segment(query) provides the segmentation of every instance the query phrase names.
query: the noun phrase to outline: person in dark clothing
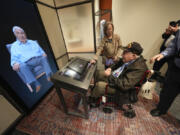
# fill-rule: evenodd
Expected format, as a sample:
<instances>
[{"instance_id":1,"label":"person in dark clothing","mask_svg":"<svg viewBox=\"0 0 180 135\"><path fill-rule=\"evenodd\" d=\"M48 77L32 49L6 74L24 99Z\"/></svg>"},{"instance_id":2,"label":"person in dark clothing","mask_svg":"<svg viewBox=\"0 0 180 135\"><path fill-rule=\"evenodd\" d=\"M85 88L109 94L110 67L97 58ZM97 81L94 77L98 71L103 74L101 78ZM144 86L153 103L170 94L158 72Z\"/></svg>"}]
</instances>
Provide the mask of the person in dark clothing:
<instances>
[{"instance_id":1,"label":"person in dark clothing","mask_svg":"<svg viewBox=\"0 0 180 135\"><path fill-rule=\"evenodd\" d=\"M180 25L180 20L179 20L176 22L179 27Z\"/></svg>"},{"instance_id":2,"label":"person in dark clothing","mask_svg":"<svg viewBox=\"0 0 180 135\"><path fill-rule=\"evenodd\" d=\"M150 62L154 62L156 60L158 61L165 57L168 57L173 56L173 60L169 67L168 68L165 79L164 85L160 93L160 100L156 108L152 110L151 110L150 114L153 116L159 116L167 113L168 110L176 97L180 92L180 31L178 27L178 25L175 26L177 27L170 27L170 29L176 33L175 39L170 42L169 46L162 52L160 54L156 55L153 58L152 57Z\"/></svg>"},{"instance_id":3,"label":"person in dark clothing","mask_svg":"<svg viewBox=\"0 0 180 135\"><path fill-rule=\"evenodd\" d=\"M166 49L169 44L175 37L174 33L171 29L170 31L170 26L172 27L176 27L177 23L175 21L171 21L169 24L169 26L166 30L166 32L162 34L162 37L164 40L160 48L160 53ZM171 57L167 57L169 58L164 58L159 61L155 61L154 65L153 66L153 70L158 71L160 70L165 63L170 61L171 59Z\"/></svg>"}]
</instances>

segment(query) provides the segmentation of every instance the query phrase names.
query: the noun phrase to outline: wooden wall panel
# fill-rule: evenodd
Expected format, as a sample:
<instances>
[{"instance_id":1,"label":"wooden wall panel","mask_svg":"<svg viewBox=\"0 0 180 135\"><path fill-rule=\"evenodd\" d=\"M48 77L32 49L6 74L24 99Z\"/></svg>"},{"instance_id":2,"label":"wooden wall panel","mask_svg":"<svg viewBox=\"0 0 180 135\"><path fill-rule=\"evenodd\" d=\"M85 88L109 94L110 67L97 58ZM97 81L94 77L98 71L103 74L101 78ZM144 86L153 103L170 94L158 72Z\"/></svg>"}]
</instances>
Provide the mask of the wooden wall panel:
<instances>
[{"instance_id":1,"label":"wooden wall panel","mask_svg":"<svg viewBox=\"0 0 180 135\"><path fill-rule=\"evenodd\" d=\"M64 43L63 36L61 32L61 28L59 24L58 18L56 12L56 10L45 6L41 4L37 3L38 8L46 30L49 40L55 56L55 58L57 58L65 54L66 52L65 44Z\"/></svg>"},{"instance_id":2,"label":"wooden wall panel","mask_svg":"<svg viewBox=\"0 0 180 135\"><path fill-rule=\"evenodd\" d=\"M112 10L112 0L100 0L100 7L101 11L103 9L108 9Z\"/></svg>"}]
</instances>

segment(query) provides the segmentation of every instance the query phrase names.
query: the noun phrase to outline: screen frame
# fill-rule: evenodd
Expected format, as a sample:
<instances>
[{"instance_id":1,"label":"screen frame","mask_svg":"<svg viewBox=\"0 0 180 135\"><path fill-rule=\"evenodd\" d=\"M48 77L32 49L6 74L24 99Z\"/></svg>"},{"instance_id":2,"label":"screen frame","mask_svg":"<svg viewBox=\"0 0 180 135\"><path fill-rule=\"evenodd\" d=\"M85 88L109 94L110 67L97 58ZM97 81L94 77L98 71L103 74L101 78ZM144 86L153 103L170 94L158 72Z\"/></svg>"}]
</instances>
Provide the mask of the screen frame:
<instances>
[{"instance_id":1,"label":"screen frame","mask_svg":"<svg viewBox=\"0 0 180 135\"><path fill-rule=\"evenodd\" d=\"M54 84L49 88L45 94L40 97L38 101L29 108L28 107L23 101L16 93L13 89L9 84L9 83L4 80L6 79L2 79L4 78L0 76L0 80L2 80L0 84L6 91L7 89L7 93L13 100L14 101L13 104L15 104L16 109L22 113L22 114L27 115L33 111L31 110L34 110L39 103L53 90L54 86ZM50 43L42 20L36 4L35 0L23 0L32 4L37 17L39 22L39 24L41 27L42 32L44 35L44 37L47 43L47 50L48 48L52 56L52 58L54 62L55 66L58 72L59 68L55 58L52 48Z\"/></svg>"}]
</instances>

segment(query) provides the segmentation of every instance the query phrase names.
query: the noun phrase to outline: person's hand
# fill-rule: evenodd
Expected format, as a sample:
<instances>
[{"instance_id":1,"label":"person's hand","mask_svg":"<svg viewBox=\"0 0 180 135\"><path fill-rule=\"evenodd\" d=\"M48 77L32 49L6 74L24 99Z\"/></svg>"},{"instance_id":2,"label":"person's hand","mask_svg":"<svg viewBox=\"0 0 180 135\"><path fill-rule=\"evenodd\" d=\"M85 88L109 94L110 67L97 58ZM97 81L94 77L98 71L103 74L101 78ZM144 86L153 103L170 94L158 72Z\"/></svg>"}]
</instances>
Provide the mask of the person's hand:
<instances>
[{"instance_id":1,"label":"person's hand","mask_svg":"<svg viewBox=\"0 0 180 135\"><path fill-rule=\"evenodd\" d=\"M95 64L96 62L96 60L95 59L91 59L90 62L91 64Z\"/></svg>"},{"instance_id":2,"label":"person's hand","mask_svg":"<svg viewBox=\"0 0 180 135\"><path fill-rule=\"evenodd\" d=\"M158 54L156 55L150 59L150 63L153 63L155 60L160 61L163 57L164 59L164 55L162 54Z\"/></svg>"},{"instance_id":3,"label":"person's hand","mask_svg":"<svg viewBox=\"0 0 180 135\"><path fill-rule=\"evenodd\" d=\"M169 27L167 29L166 27L165 33L167 34L171 34L171 31Z\"/></svg>"},{"instance_id":4,"label":"person's hand","mask_svg":"<svg viewBox=\"0 0 180 135\"><path fill-rule=\"evenodd\" d=\"M105 76L110 76L111 74L111 70L112 72L111 68L107 68L104 73L105 73Z\"/></svg>"},{"instance_id":5,"label":"person's hand","mask_svg":"<svg viewBox=\"0 0 180 135\"><path fill-rule=\"evenodd\" d=\"M42 56L46 57L47 55L45 52Z\"/></svg>"},{"instance_id":6,"label":"person's hand","mask_svg":"<svg viewBox=\"0 0 180 135\"><path fill-rule=\"evenodd\" d=\"M19 63L15 63L13 66L13 69L14 71L18 71L20 66L20 64Z\"/></svg>"}]
</instances>

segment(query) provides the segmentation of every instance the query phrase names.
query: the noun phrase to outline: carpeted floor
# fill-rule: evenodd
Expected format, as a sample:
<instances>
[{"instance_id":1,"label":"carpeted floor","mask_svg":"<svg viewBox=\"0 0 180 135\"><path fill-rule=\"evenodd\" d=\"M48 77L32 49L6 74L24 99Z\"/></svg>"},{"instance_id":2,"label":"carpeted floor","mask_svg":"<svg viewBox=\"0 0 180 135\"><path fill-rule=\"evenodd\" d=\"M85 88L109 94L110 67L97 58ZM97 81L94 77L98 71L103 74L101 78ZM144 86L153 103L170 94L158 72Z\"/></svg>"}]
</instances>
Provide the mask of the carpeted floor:
<instances>
[{"instance_id":1,"label":"carpeted floor","mask_svg":"<svg viewBox=\"0 0 180 135\"><path fill-rule=\"evenodd\" d=\"M151 101L145 100L140 98L138 102L134 106L136 113L136 117L132 119L127 118L122 115L122 111L118 110L114 110L112 114L105 114L102 110L102 108L95 108L90 110L89 115L89 119L84 119L77 117L67 115L63 112L60 101L54 89L42 102L30 115L24 118L16 128L16 129L29 134L34 135L180 135L180 125L177 120L168 114L160 117L152 117L149 113L150 110L155 107L155 103L158 101ZM73 108L73 103L75 95L69 92L64 92L68 106L68 107ZM81 105L80 108L81 111Z\"/></svg>"}]
</instances>

